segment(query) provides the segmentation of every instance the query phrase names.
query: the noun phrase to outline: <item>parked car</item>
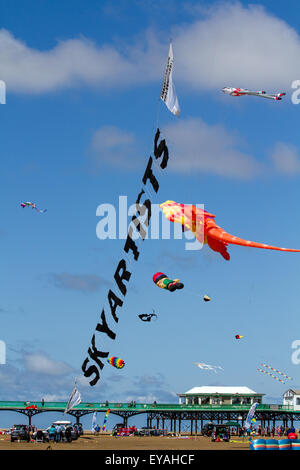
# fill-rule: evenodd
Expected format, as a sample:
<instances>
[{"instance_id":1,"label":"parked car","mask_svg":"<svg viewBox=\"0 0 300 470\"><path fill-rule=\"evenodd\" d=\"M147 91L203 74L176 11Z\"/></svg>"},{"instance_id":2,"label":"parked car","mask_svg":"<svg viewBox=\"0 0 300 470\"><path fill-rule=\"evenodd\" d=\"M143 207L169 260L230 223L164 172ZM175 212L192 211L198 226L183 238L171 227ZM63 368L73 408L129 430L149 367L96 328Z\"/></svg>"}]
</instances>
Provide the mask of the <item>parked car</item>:
<instances>
[{"instance_id":1,"label":"parked car","mask_svg":"<svg viewBox=\"0 0 300 470\"><path fill-rule=\"evenodd\" d=\"M70 421L57 421L53 423L52 424L52 425L47 428L46 431L49 432L49 430L51 427L52 426L57 427L55 426L59 426L61 427L62 435L62 440L65 441L67 440L66 433L67 428L71 431L70 433L72 441L73 440L77 440L79 436L79 433L74 424L74 427Z\"/></svg>"},{"instance_id":2,"label":"parked car","mask_svg":"<svg viewBox=\"0 0 300 470\"><path fill-rule=\"evenodd\" d=\"M48 431L40 429L39 429L33 433L32 438L33 439L37 442L49 442L49 435Z\"/></svg>"},{"instance_id":3,"label":"parked car","mask_svg":"<svg viewBox=\"0 0 300 470\"><path fill-rule=\"evenodd\" d=\"M145 426L140 428L136 431L135 435L142 436L159 436L163 434L163 431L158 429L155 429L151 427L150 427Z\"/></svg>"},{"instance_id":4,"label":"parked car","mask_svg":"<svg viewBox=\"0 0 300 470\"><path fill-rule=\"evenodd\" d=\"M16 440L25 440L28 442L30 442L30 429L28 425L20 424L16 424L18 425L13 425L13 427L11 429L11 442L13 442Z\"/></svg>"}]
</instances>

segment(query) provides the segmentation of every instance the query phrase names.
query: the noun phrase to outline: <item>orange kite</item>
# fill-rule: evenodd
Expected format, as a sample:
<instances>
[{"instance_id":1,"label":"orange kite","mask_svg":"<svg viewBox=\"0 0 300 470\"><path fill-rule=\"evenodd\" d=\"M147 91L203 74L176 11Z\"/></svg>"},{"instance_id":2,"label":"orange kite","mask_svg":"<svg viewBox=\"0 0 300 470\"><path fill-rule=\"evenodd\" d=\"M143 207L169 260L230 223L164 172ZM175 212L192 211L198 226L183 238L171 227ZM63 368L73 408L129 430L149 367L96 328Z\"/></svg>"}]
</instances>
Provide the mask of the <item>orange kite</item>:
<instances>
[{"instance_id":1,"label":"orange kite","mask_svg":"<svg viewBox=\"0 0 300 470\"><path fill-rule=\"evenodd\" d=\"M242 239L238 237L229 234L216 224L215 220L215 215L211 214L200 208L197 208L193 205L186 205L177 203L173 201L166 201L160 205L161 209L168 220L182 224L182 229L186 228L192 231L199 242L203 244L207 243L212 250L221 254L225 260L229 260L230 256L227 250L228 244L232 244L250 247L283 251L294 252L300 252L300 250L277 247Z\"/></svg>"}]
</instances>

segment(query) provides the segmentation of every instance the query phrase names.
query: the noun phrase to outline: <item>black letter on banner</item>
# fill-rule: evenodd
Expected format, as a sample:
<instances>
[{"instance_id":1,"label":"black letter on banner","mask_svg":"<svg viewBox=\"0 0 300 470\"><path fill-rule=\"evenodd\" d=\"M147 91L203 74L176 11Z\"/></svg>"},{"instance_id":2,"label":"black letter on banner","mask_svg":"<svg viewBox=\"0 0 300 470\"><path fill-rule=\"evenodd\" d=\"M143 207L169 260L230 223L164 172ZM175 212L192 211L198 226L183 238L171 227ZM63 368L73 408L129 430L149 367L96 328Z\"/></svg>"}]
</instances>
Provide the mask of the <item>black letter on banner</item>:
<instances>
[{"instance_id":1,"label":"black letter on banner","mask_svg":"<svg viewBox=\"0 0 300 470\"><path fill-rule=\"evenodd\" d=\"M131 274L130 272L126 270L126 263L124 259L122 259L119 263L115 273L114 278L121 292L125 297L127 290L127 289L124 283L123 284L123 280L128 281L130 280ZM120 276L119 272L122 268L122 275Z\"/></svg>"},{"instance_id":2,"label":"black letter on banner","mask_svg":"<svg viewBox=\"0 0 300 470\"><path fill-rule=\"evenodd\" d=\"M127 254L129 250L133 250L132 251L134 255L134 259L137 260L140 254L137 249L137 245L135 243L132 239L132 232L133 230L131 226L129 226L128 234L125 245L124 246L124 250Z\"/></svg>"},{"instance_id":3,"label":"black letter on banner","mask_svg":"<svg viewBox=\"0 0 300 470\"><path fill-rule=\"evenodd\" d=\"M86 367L89 361L90 362L88 358L86 358L82 365L82 371L84 372L84 376L86 377L90 377L93 373L95 374L95 378L89 382L91 386L93 386L98 382L100 378L100 374L96 366L94 365L89 366L87 370Z\"/></svg>"},{"instance_id":4,"label":"black letter on banner","mask_svg":"<svg viewBox=\"0 0 300 470\"><path fill-rule=\"evenodd\" d=\"M98 323L96 327L96 331L102 332L107 334L110 338L114 340L116 336L116 334L111 330L110 329L107 324L104 309L101 314L101 317L102 323Z\"/></svg>"},{"instance_id":5,"label":"black letter on banner","mask_svg":"<svg viewBox=\"0 0 300 470\"><path fill-rule=\"evenodd\" d=\"M107 358L109 353L110 352L103 352L98 350L95 345L95 334L94 334L91 341L92 346L92 350L91 348L88 349L88 353L91 359L95 361L100 368L101 370L104 366L104 365L100 359L99 358L99 357L103 358Z\"/></svg>"},{"instance_id":6,"label":"black letter on banner","mask_svg":"<svg viewBox=\"0 0 300 470\"><path fill-rule=\"evenodd\" d=\"M122 306L123 305L123 301L118 297L116 295L112 290L109 290L108 297L108 301L111 309L111 313L116 323L117 321L118 323L118 318L115 313L118 306Z\"/></svg>"},{"instance_id":7,"label":"black letter on banner","mask_svg":"<svg viewBox=\"0 0 300 470\"><path fill-rule=\"evenodd\" d=\"M144 193L143 189L139 194L136 202L137 212L139 216L143 216L145 213L147 209L148 211L147 217L144 222L146 226L147 228L149 224L149 220L151 216L151 203L149 199L148 199L141 205L139 204L141 197ZM140 219L138 219L136 215L134 215L131 220L134 224L142 239L143 241L146 237L146 232L142 226L141 227L141 223Z\"/></svg>"},{"instance_id":8,"label":"black letter on banner","mask_svg":"<svg viewBox=\"0 0 300 470\"><path fill-rule=\"evenodd\" d=\"M154 141L154 154L156 158L157 159L161 157L161 156L163 152L163 158L161 164L160 162L160 167L164 170L167 166L168 161L169 157L169 153L168 148L164 139L160 142L158 147L157 148L157 143L160 135L160 131L158 128L157 130Z\"/></svg>"},{"instance_id":9,"label":"black letter on banner","mask_svg":"<svg viewBox=\"0 0 300 470\"><path fill-rule=\"evenodd\" d=\"M147 180L149 179L156 194L159 188L159 184L152 171L152 164L153 160L151 156L148 161L147 167L142 180L143 184L147 185L146 184Z\"/></svg>"}]
</instances>

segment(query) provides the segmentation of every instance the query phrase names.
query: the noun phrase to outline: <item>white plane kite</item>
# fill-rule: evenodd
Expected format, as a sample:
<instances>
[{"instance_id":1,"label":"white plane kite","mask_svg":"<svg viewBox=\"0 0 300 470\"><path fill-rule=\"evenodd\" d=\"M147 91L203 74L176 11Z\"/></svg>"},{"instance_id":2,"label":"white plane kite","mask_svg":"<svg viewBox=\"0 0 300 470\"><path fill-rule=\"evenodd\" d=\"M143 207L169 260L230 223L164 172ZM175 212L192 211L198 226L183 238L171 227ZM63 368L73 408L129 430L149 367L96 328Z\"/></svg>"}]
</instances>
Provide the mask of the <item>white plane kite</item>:
<instances>
[{"instance_id":1,"label":"white plane kite","mask_svg":"<svg viewBox=\"0 0 300 470\"><path fill-rule=\"evenodd\" d=\"M222 90L223 92L232 96L240 96L249 95L276 100L282 100L282 96L286 96L286 93L268 94L264 91L251 91L247 89L238 88L232 87L224 87Z\"/></svg>"},{"instance_id":2,"label":"white plane kite","mask_svg":"<svg viewBox=\"0 0 300 470\"><path fill-rule=\"evenodd\" d=\"M225 370L222 367L218 366L216 366L208 364L196 362L194 362L195 365L201 369L208 370L213 370L217 374L216 369Z\"/></svg>"}]
</instances>

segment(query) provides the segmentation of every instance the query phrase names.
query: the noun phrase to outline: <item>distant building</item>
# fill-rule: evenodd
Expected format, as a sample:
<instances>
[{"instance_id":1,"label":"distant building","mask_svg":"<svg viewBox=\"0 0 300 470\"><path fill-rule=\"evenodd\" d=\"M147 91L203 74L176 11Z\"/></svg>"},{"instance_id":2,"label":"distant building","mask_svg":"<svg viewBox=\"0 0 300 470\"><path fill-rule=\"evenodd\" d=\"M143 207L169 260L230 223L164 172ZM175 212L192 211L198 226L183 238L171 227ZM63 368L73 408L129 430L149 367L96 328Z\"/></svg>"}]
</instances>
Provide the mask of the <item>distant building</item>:
<instances>
[{"instance_id":1,"label":"distant building","mask_svg":"<svg viewBox=\"0 0 300 470\"><path fill-rule=\"evenodd\" d=\"M258 393L245 386L203 386L199 387L195 387L187 391L186 393L178 394L180 404L193 405L250 405L255 402L262 403L262 398L265 394Z\"/></svg>"},{"instance_id":2,"label":"distant building","mask_svg":"<svg viewBox=\"0 0 300 470\"><path fill-rule=\"evenodd\" d=\"M300 390L290 389L283 394L283 405L287 405L292 406L295 411L298 410L300 410Z\"/></svg>"}]
</instances>

